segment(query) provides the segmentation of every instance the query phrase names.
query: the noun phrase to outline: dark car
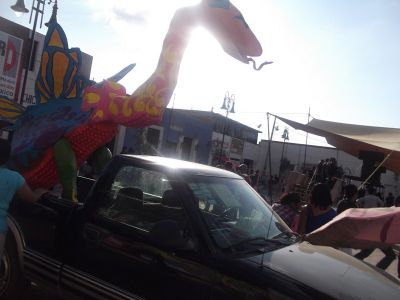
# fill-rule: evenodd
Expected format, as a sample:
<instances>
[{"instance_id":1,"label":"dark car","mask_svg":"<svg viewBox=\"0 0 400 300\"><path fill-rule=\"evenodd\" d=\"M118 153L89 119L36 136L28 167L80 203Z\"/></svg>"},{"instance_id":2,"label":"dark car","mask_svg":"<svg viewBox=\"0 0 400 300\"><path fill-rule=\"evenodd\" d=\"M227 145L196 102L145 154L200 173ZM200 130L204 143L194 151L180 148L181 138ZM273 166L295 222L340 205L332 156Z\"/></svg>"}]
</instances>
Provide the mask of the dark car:
<instances>
[{"instance_id":1,"label":"dark car","mask_svg":"<svg viewBox=\"0 0 400 300\"><path fill-rule=\"evenodd\" d=\"M4 283L0 292L2 296L17 296L24 279L32 281L40 286L58 292L67 298L98 299L136 299L140 297L147 299L399 299L400 286L397 280L367 264L330 247L314 246L299 239L271 209L270 207L243 178L231 172L193 163L160 157L120 155L114 158L82 202L75 204L63 199L47 197L38 204L27 206L20 203L12 208L9 219L10 232L3 261Z\"/></svg>"}]
</instances>

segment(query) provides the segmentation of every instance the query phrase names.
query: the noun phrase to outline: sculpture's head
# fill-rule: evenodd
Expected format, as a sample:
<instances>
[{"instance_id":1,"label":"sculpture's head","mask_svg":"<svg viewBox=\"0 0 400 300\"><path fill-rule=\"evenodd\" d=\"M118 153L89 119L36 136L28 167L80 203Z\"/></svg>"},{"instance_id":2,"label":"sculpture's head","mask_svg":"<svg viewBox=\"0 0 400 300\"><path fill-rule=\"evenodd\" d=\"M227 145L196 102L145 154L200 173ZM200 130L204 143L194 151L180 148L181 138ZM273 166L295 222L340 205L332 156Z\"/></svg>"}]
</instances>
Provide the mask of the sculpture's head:
<instances>
[{"instance_id":1,"label":"sculpture's head","mask_svg":"<svg viewBox=\"0 0 400 300\"><path fill-rule=\"evenodd\" d=\"M216 37L226 53L239 60L245 63L249 63L250 57L260 56L262 53L262 47L254 34L250 29L243 16L239 10L227 0L203 0L201 4L201 21L206 28Z\"/></svg>"}]
</instances>

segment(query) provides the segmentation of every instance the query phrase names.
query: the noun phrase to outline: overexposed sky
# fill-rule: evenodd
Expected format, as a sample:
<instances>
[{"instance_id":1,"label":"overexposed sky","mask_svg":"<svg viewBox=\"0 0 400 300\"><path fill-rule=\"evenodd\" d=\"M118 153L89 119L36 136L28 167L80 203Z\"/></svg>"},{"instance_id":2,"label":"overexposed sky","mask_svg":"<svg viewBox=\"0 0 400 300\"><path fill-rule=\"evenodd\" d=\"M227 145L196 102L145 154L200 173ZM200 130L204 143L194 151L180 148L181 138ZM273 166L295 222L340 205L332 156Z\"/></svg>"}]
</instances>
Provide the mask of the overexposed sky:
<instances>
[{"instance_id":1,"label":"overexposed sky","mask_svg":"<svg viewBox=\"0 0 400 300\"><path fill-rule=\"evenodd\" d=\"M203 29L195 30L182 62L180 75L175 93L174 107L179 108L214 111L224 114L220 109L226 91L236 96L235 113L228 116L254 128L262 123L260 137L265 138L267 125L266 112L276 113L284 117L306 123L309 107L313 117L332 121L386 127L400 127L400 120L398 111L400 96L400 0L303 0L238 0L232 2L241 12L263 47L265 53L255 60L260 63L266 60L275 62L258 72L227 55L212 36ZM76 47L93 56L92 78L99 81L115 73L130 63L137 63L136 67L122 82L131 94L153 72L158 60L162 42L172 15L177 8L199 2L194 0L145 0L59 0L58 20L66 32L70 47ZM29 27L29 14L16 18L10 7L16 0L0 0L0 16ZM306 133L289 129L290 141L304 143ZM316 144L323 142L323 138L310 136L308 142ZM51 7L46 0L45 22L50 18ZM279 141L285 125L278 122L280 129L276 136ZM26 7L31 9L32 1L25 0ZM45 26L39 32L45 33Z\"/></svg>"}]
</instances>

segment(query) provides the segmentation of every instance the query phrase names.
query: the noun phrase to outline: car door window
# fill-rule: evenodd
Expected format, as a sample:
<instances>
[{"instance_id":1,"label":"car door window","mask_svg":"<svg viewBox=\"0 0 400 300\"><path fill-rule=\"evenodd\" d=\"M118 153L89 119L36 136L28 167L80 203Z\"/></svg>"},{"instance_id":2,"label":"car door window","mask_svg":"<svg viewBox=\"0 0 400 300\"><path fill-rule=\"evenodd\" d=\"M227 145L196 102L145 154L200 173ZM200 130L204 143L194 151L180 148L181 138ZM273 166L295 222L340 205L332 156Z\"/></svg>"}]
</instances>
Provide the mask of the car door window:
<instances>
[{"instance_id":1,"label":"car door window","mask_svg":"<svg viewBox=\"0 0 400 300\"><path fill-rule=\"evenodd\" d=\"M160 172L143 168L132 166L123 166L118 171L111 184L110 191L104 198L97 210L96 216L109 222L118 223L116 225L128 227L131 231L139 234L156 244L167 245L168 229L171 234L175 234L177 245L182 241L182 247L184 239L188 240L187 224L188 220L178 194L172 187L166 175Z\"/></svg>"}]
</instances>

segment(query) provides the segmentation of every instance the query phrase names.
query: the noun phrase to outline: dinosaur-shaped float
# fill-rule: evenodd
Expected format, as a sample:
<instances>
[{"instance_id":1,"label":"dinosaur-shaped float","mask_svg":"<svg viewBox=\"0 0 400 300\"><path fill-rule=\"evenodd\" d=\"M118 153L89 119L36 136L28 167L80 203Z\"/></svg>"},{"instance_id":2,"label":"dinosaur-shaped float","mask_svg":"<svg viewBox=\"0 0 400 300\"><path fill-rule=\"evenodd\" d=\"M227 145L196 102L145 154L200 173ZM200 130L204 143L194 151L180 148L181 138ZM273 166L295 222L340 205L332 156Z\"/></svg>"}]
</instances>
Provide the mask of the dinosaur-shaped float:
<instances>
[{"instance_id":1,"label":"dinosaur-shaped float","mask_svg":"<svg viewBox=\"0 0 400 300\"><path fill-rule=\"evenodd\" d=\"M69 49L66 37L60 25L55 21L51 22L46 36L39 74L36 83L36 97L38 104L25 109L9 99L0 98L0 115L2 119L13 121L12 156L9 166L21 172L31 188L52 188L56 183L61 183L63 188L63 197L76 201L76 178L79 167L91 156L99 171L111 157L111 152L104 146L113 139L117 132L118 124L130 127L143 127L160 122L176 85L181 60L189 40L189 34L194 27L202 25L216 37L226 53L244 63L255 62L251 57L262 55L262 47L236 7L226 0L203 0L200 4L182 8L176 11L164 40L158 64L153 74L131 95L126 95L125 88L115 82L132 68L125 70L108 80L96 84L78 76L81 62L81 54L78 48Z\"/></svg>"}]
</instances>

